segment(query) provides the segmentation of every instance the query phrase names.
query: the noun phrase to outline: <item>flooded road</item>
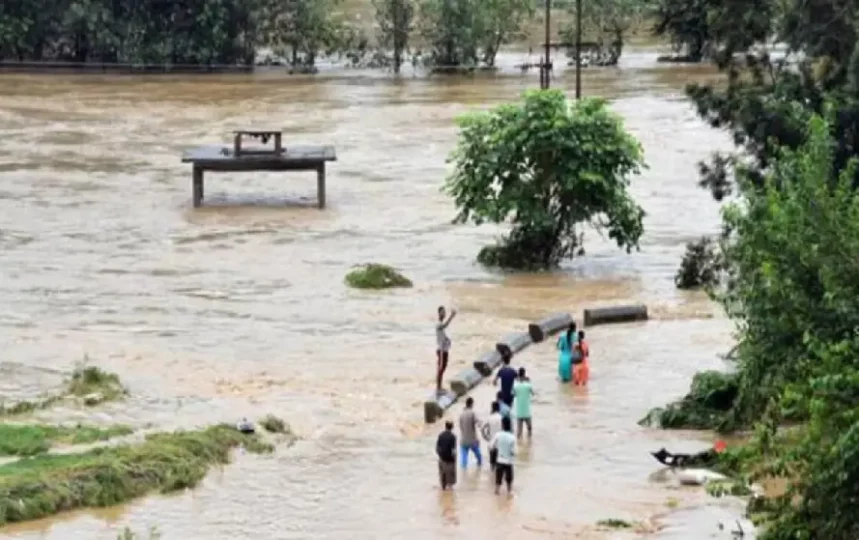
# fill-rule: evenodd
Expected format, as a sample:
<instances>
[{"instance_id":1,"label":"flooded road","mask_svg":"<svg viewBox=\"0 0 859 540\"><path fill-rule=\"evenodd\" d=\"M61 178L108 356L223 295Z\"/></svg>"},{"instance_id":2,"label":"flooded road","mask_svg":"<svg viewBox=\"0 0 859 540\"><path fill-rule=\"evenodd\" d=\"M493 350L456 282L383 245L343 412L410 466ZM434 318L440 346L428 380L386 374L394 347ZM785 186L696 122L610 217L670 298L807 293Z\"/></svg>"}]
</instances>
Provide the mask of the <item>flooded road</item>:
<instances>
[{"instance_id":1,"label":"flooded road","mask_svg":"<svg viewBox=\"0 0 859 540\"><path fill-rule=\"evenodd\" d=\"M618 518L639 522L646 533L667 524L664 538L706 538L716 531L695 508L706 500L702 493L650 481L657 464L647 452L660 448L695 450L710 440L640 428L635 422L650 408L683 394L696 370L721 366L731 327L702 295L677 293L672 281L686 242L718 229L718 208L697 185L697 161L730 142L698 120L682 93L682 84L713 76L705 69L655 65L655 51L631 51L619 69L585 70L584 93L606 95L644 146L650 169L633 182L633 193L648 213L641 253L627 255L593 233L586 237L587 256L552 274L508 276L485 271L474 262L478 250L499 232L494 227L451 226L455 208L439 190L456 134L453 119L462 112L516 99L523 90L537 86L537 74L453 80L386 77L355 72L345 76L116 77L3 75L0 84L0 336L5 371L61 375L85 356L126 380L133 397L84 418L177 429L274 413L289 421L302 440L270 457L238 455L235 464L210 475L198 490L170 497L153 497L107 511L78 513L1 529L0 534L17 539L112 539L123 525L141 531L155 524L167 539L476 538L624 538L621 533L595 531L597 519ZM577 392L556 383L556 355L550 345L532 347L514 362L527 367L536 387L534 442L523 449L513 499L493 497L488 473L466 472L454 494L438 492L433 452L438 426L424 428L421 403L434 383L434 311L441 303L461 311L450 330L453 345L450 374L471 362L500 336L548 313L622 302L647 302L654 320L645 324L598 327L588 330L593 358L590 389ZM198 144L226 142L232 129L282 127L286 143L335 144L339 160L328 169L328 207L324 211L294 203L315 197L314 174L207 175L207 208L190 208L191 170L179 162L181 151ZM367 293L346 289L342 278L352 265L370 261L395 265L416 283L412 290ZM474 391L478 412L488 412L492 388L486 384ZM44 413L46 419L80 418L78 411ZM571 71L555 80L557 87L574 88Z\"/></svg>"}]
</instances>

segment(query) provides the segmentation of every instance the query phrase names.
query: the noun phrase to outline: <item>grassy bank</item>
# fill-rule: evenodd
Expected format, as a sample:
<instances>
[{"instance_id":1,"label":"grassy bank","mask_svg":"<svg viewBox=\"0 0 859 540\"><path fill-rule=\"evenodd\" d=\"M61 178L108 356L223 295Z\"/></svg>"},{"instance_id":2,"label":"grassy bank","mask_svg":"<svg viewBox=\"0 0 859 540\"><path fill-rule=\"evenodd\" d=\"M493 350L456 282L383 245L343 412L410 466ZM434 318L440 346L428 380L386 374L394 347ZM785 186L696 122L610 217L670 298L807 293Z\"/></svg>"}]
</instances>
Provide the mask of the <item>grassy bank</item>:
<instances>
[{"instance_id":1,"label":"grassy bank","mask_svg":"<svg viewBox=\"0 0 859 540\"><path fill-rule=\"evenodd\" d=\"M153 492L166 493L196 486L204 478L210 467L229 463L231 449L241 446L253 453L270 453L274 447L254 435L243 435L231 426L219 425L201 430L149 435L144 443L97 449L77 454L57 455L44 455L20 460L0 467L0 525L36 519L74 509L116 505Z\"/></svg>"},{"instance_id":2,"label":"grassy bank","mask_svg":"<svg viewBox=\"0 0 859 540\"><path fill-rule=\"evenodd\" d=\"M93 406L107 402L121 399L127 395L127 391L116 374L110 373L94 366L80 365L74 370L62 389L55 394L32 400L22 401L9 405L0 403L0 417L18 416L49 408L61 401L70 398L76 399L85 406Z\"/></svg>"},{"instance_id":3,"label":"grassy bank","mask_svg":"<svg viewBox=\"0 0 859 540\"><path fill-rule=\"evenodd\" d=\"M72 427L42 425L0 424L0 456L30 456L47 452L52 446L61 445L88 444L130 434L134 431L128 426L114 426L106 428L80 425Z\"/></svg>"}]
</instances>

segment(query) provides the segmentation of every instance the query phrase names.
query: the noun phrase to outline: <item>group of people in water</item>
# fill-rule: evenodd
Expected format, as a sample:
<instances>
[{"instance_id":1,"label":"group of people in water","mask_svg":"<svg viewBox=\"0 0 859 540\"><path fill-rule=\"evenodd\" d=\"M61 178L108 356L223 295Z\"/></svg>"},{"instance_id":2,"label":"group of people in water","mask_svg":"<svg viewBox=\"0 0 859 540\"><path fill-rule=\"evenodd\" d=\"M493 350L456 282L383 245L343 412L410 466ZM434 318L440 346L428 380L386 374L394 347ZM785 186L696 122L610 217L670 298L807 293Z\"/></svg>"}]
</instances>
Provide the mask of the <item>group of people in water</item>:
<instances>
[{"instance_id":1,"label":"group of people in water","mask_svg":"<svg viewBox=\"0 0 859 540\"><path fill-rule=\"evenodd\" d=\"M456 485L457 449L461 468L467 469L469 455L473 454L478 468L483 465L479 433L488 444L490 469L495 473L495 494L500 493L501 484L506 484L508 494L512 492L514 473L514 462L518 449L517 441L521 439L526 428L529 440L533 430L531 407L531 399L536 394L524 368L515 369L510 366L511 356L506 354L502 359L503 364L493 380L493 385L501 384L495 400L491 403L489 417L482 423L474 409L474 398L466 398L465 407L458 420L460 437L458 442L454 430L454 422L447 421L443 432L438 436L436 447L440 485L443 491ZM560 381L586 387L589 377L589 348L583 331L577 331L574 321L559 338L556 345L559 352L559 375ZM451 342L446 331L457 312L452 309L449 318L442 305L438 309L438 322L436 326L437 350L437 390L441 393L443 376L448 364ZM516 435L512 434L514 417L516 421Z\"/></svg>"}]
</instances>

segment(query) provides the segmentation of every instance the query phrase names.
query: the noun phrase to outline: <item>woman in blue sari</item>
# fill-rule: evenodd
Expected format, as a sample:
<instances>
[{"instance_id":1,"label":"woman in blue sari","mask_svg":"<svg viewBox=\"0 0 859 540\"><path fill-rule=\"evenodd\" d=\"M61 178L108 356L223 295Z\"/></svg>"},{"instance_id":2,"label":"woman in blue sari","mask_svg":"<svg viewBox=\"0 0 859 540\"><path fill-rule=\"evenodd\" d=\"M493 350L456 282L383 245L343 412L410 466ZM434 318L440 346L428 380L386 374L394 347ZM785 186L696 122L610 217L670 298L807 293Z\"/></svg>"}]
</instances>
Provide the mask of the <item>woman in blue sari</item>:
<instances>
[{"instance_id":1,"label":"woman in blue sari","mask_svg":"<svg viewBox=\"0 0 859 540\"><path fill-rule=\"evenodd\" d=\"M574 353L574 346L578 339L575 323L571 323L566 333L560 336L557 343L557 348L559 351L559 363L558 368L559 376L562 382L570 382L572 379L572 356Z\"/></svg>"}]
</instances>

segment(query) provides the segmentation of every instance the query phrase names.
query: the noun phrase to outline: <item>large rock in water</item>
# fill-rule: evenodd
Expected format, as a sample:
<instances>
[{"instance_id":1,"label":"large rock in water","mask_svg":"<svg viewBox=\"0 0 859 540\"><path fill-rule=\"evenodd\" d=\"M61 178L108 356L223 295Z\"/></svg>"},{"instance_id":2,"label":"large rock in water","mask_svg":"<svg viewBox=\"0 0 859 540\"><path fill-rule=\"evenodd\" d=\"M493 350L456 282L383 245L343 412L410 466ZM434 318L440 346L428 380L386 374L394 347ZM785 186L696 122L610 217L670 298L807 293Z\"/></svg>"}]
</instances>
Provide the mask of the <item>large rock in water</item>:
<instances>
[{"instance_id":1,"label":"large rock in water","mask_svg":"<svg viewBox=\"0 0 859 540\"><path fill-rule=\"evenodd\" d=\"M584 310L584 326L591 326L603 324L631 322L648 320L648 311L646 305L629 305L625 306L615 306L599 308L592 308Z\"/></svg>"},{"instance_id":2,"label":"large rock in water","mask_svg":"<svg viewBox=\"0 0 859 540\"><path fill-rule=\"evenodd\" d=\"M441 392L434 391L424 403L424 418L426 423L433 423L442 417L447 409L454 404L458 396L452 392L443 389Z\"/></svg>"},{"instance_id":3,"label":"large rock in water","mask_svg":"<svg viewBox=\"0 0 859 540\"><path fill-rule=\"evenodd\" d=\"M484 379L484 375L472 367L464 369L450 380L450 389L458 396L463 396L470 390L476 386Z\"/></svg>"},{"instance_id":4,"label":"large rock in water","mask_svg":"<svg viewBox=\"0 0 859 540\"><path fill-rule=\"evenodd\" d=\"M551 336L567 328L573 321L572 316L568 313L555 313L539 321L529 324L528 330L531 340L535 343L540 343L547 337Z\"/></svg>"}]
</instances>

